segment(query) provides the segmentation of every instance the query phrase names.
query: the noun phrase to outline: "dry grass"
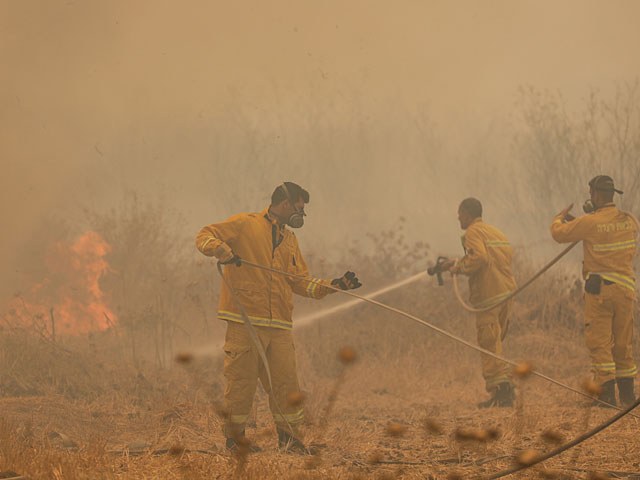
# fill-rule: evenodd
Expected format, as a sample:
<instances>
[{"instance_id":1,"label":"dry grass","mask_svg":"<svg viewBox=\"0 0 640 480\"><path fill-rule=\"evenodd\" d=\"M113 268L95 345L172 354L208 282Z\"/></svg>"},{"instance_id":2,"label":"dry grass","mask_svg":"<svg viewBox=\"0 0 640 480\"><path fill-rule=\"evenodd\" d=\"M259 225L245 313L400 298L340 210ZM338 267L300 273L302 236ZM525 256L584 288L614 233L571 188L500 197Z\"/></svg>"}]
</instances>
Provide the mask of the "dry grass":
<instances>
[{"instance_id":1,"label":"dry grass","mask_svg":"<svg viewBox=\"0 0 640 480\"><path fill-rule=\"evenodd\" d=\"M477 354L403 318L363 305L339 316L296 330L299 370L306 413L305 441L326 445L314 459L279 452L265 394L260 388L246 435L264 450L248 457L240 472L236 459L224 450L219 409L222 389L221 358L204 358L185 351L170 369L140 362L135 366L123 358L116 337L105 334L91 339L68 340L57 350L42 339L14 335L1 337L0 470L11 470L35 479L151 479L270 478L311 479L417 478L470 478L496 471L555 447L560 439L570 439L612 414L609 410L595 409L587 415L581 398L526 374L518 377L519 405L514 409L476 410L475 403L485 397ZM588 359L580 334L580 296L568 279L552 276L516 301L505 355L530 364L537 369L577 388L588 374ZM636 420L627 418L574 450L521 474L518 478L586 478L587 471L640 471ZM475 335L473 318L457 307L450 288L438 288L432 282L417 284L381 299L472 341Z\"/></svg>"}]
</instances>

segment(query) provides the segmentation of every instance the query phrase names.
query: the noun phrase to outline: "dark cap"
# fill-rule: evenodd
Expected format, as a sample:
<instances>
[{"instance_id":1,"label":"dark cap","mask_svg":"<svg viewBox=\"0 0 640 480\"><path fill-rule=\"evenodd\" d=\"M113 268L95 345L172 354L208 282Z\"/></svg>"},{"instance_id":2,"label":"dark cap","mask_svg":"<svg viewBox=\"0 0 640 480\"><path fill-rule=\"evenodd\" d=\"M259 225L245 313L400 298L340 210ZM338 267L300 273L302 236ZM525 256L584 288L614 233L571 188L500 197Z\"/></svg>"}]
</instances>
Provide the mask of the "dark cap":
<instances>
[{"instance_id":1,"label":"dark cap","mask_svg":"<svg viewBox=\"0 0 640 480\"><path fill-rule=\"evenodd\" d=\"M619 190L615 188L613 179L609 176L605 175L598 175L589 182L589 186L594 190L606 192L615 192L619 194L623 194L623 191Z\"/></svg>"}]
</instances>

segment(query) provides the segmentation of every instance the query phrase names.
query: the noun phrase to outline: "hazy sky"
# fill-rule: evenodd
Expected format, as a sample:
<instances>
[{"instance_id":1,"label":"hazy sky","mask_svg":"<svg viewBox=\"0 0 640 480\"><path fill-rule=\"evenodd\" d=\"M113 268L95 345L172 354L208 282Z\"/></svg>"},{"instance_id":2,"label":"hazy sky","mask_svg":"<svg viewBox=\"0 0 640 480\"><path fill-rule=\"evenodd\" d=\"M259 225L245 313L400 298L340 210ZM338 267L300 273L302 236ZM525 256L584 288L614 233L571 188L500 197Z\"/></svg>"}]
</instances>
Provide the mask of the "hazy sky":
<instances>
[{"instance_id":1,"label":"hazy sky","mask_svg":"<svg viewBox=\"0 0 640 480\"><path fill-rule=\"evenodd\" d=\"M169 202L188 213L187 226L192 229L257 204L260 208L272 188L283 179L301 179L335 208L341 196L377 210L394 201L373 194L382 185L390 195L400 191L398 211L419 212L401 185L415 172L404 171L392 162L369 170L360 158L345 156L340 172L322 172L322 159L315 153L282 160L288 171L260 162L251 167L252 150L243 151L243 169L234 169L234 148L221 165L219 131L224 126L235 136L238 121L247 132L260 132L263 124L282 122L290 143L275 152L299 152L302 146L293 146L300 110L338 129L346 118L360 115L382 123L390 105L423 109L444 136L438 141L455 143L462 129L482 130L497 117L508 123L518 86L525 84L561 91L571 101L578 101L590 86L610 90L616 83L640 78L640 1L376 1L158 1L0 0L0 156L2 164L0 195L4 233L0 246L0 263L16 271L15 253L25 238L47 238L38 226L42 215L72 213L81 207L104 208L119 200L123 190L163 191ZM210 193L234 186L241 189L249 177L268 192L260 198L226 202ZM316 232L331 226L332 212L316 203ZM339 174L343 185L352 185L357 192L332 191L331 174ZM342 220L360 213L341 209ZM241 121L227 113L238 110ZM457 228L454 217L446 227Z\"/></svg>"}]
</instances>

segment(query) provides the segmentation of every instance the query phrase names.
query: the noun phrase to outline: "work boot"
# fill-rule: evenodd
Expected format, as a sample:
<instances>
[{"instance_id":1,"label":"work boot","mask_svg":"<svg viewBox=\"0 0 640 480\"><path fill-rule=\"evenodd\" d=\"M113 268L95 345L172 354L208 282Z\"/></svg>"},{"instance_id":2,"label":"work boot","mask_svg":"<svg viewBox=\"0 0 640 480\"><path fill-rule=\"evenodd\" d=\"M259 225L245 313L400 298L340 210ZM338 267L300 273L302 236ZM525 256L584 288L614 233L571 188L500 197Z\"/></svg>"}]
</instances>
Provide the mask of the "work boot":
<instances>
[{"instance_id":1,"label":"work boot","mask_svg":"<svg viewBox=\"0 0 640 480\"><path fill-rule=\"evenodd\" d=\"M634 391L634 379L631 377L627 377L623 378L617 378L616 381L617 383L620 402L623 406L628 406L634 403L636 399Z\"/></svg>"},{"instance_id":2,"label":"work boot","mask_svg":"<svg viewBox=\"0 0 640 480\"><path fill-rule=\"evenodd\" d=\"M260 447L251 443L251 441L246 438L244 429L240 433L234 436L226 438L226 448L234 453L238 453L244 455L251 453L256 453L261 451Z\"/></svg>"},{"instance_id":3,"label":"work boot","mask_svg":"<svg viewBox=\"0 0 640 480\"><path fill-rule=\"evenodd\" d=\"M601 392L598 397L599 402L594 400L589 406L595 406L603 408L613 408L613 406L617 406L615 391L615 380L610 380L605 382L601 386ZM610 405L606 405L600 402L605 402Z\"/></svg>"},{"instance_id":4,"label":"work boot","mask_svg":"<svg viewBox=\"0 0 640 480\"><path fill-rule=\"evenodd\" d=\"M511 384L507 382L503 382L498 385L491 398L486 401L478 403L478 408L505 407L513 407L515 398L515 391Z\"/></svg>"},{"instance_id":5,"label":"work boot","mask_svg":"<svg viewBox=\"0 0 640 480\"><path fill-rule=\"evenodd\" d=\"M277 428L279 444L280 451L294 453L304 455L311 455L315 453L305 446L303 442L283 429Z\"/></svg>"}]
</instances>

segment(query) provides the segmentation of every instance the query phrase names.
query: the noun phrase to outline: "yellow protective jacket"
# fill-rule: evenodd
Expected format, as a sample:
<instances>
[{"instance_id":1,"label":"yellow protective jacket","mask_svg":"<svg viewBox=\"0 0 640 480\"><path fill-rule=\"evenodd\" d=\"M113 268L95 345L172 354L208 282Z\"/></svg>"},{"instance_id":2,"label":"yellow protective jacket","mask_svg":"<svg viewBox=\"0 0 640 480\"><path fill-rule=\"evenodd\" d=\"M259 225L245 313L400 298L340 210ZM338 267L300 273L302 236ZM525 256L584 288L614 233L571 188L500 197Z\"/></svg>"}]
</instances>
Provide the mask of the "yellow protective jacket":
<instances>
[{"instance_id":1,"label":"yellow protective jacket","mask_svg":"<svg viewBox=\"0 0 640 480\"><path fill-rule=\"evenodd\" d=\"M590 275L597 273L604 279L625 287L635 294L635 280L633 270L633 260L635 255L637 226L632 216L619 210L612 203L606 205L591 213L567 222L559 215L554 218L550 228L553 239L560 243L582 241L584 254L583 276L586 280Z\"/></svg>"},{"instance_id":2,"label":"yellow protective jacket","mask_svg":"<svg viewBox=\"0 0 640 480\"><path fill-rule=\"evenodd\" d=\"M469 276L470 303L477 308L483 308L500 301L516 289L516 283L511 271L513 251L507 238L499 229L483 222L481 218L476 218L467 229L462 239L465 255L452 269L452 272Z\"/></svg>"},{"instance_id":3,"label":"yellow protective jacket","mask_svg":"<svg viewBox=\"0 0 640 480\"><path fill-rule=\"evenodd\" d=\"M305 280L294 279L246 265L239 267L232 265L225 266L224 275L233 288L253 325L291 330L293 305L292 292L304 296L319 299L334 291L323 286L330 284L330 281L310 278L307 265L300 252L297 239L293 232L283 226L279 226L268 214L268 207L261 212L236 214L223 222L204 226L196 237L196 246L203 254L219 258L232 250L243 259L258 264L305 277ZM225 283L223 281L220 298L218 318L229 321L243 323L243 318Z\"/></svg>"}]
</instances>

